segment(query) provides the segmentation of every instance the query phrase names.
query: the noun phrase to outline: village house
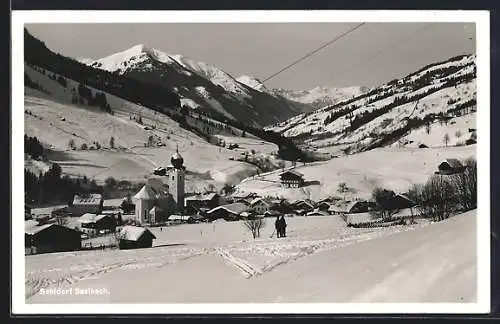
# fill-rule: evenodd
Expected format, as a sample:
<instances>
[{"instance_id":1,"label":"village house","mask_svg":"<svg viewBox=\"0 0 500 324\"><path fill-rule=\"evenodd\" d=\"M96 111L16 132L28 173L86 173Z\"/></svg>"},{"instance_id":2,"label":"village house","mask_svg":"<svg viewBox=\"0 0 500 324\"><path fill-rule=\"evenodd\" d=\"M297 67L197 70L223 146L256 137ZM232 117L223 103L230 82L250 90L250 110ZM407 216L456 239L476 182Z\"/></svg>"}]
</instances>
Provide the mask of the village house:
<instances>
[{"instance_id":1,"label":"village house","mask_svg":"<svg viewBox=\"0 0 500 324\"><path fill-rule=\"evenodd\" d=\"M249 207L242 203L234 203L230 204L219 206L207 212L207 215L210 220L220 219L221 218L227 221L237 220L241 219L241 213L249 211Z\"/></svg>"},{"instance_id":2,"label":"village house","mask_svg":"<svg viewBox=\"0 0 500 324\"><path fill-rule=\"evenodd\" d=\"M259 197L252 200L249 205L251 210L255 213L258 214L262 215L266 212L270 210L270 209L273 205L270 199L262 198L263 197Z\"/></svg>"},{"instance_id":3,"label":"village house","mask_svg":"<svg viewBox=\"0 0 500 324\"><path fill-rule=\"evenodd\" d=\"M294 209L292 205L285 199L275 199L271 201L271 205L268 212L274 213L287 214L293 213Z\"/></svg>"},{"instance_id":4,"label":"village house","mask_svg":"<svg viewBox=\"0 0 500 324\"><path fill-rule=\"evenodd\" d=\"M58 224L52 223L40 225L36 220L27 220L25 223L25 254L31 254L72 251L81 250L81 236L80 232Z\"/></svg>"},{"instance_id":5,"label":"village house","mask_svg":"<svg viewBox=\"0 0 500 324\"><path fill-rule=\"evenodd\" d=\"M220 197L217 193L213 192L212 193L208 193L197 195L193 195L185 198L185 206L187 214L195 214L201 212L205 212L216 207L220 205Z\"/></svg>"},{"instance_id":6,"label":"village house","mask_svg":"<svg viewBox=\"0 0 500 324\"><path fill-rule=\"evenodd\" d=\"M330 214L326 211L318 210L314 210L312 211L307 213L306 215L309 216L327 216Z\"/></svg>"},{"instance_id":7,"label":"village house","mask_svg":"<svg viewBox=\"0 0 500 324\"><path fill-rule=\"evenodd\" d=\"M356 200L354 201L340 201L329 207L328 212L332 215L341 215L348 214L361 213L368 212L370 208L370 203L365 201Z\"/></svg>"},{"instance_id":8,"label":"village house","mask_svg":"<svg viewBox=\"0 0 500 324\"><path fill-rule=\"evenodd\" d=\"M116 220L114 216L103 214L97 215L88 213L81 216L78 220L80 227L80 231L91 236L97 235L102 232L114 232L116 228Z\"/></svg>"},{"instance_id":9,"label":"village house","mask_svg":"<svg viewBox=\"0 0 500 324\"><path fill-rule=\"evenodd\" d=\"M156 239L155 235L147 228L127 225L122 228L119 234L119 249L129 249L148 248L152 247L154 238Z\"/></svg>"},{"instance_id":10,"label":"village house","mask_svg":"<svg viewBox=\"0 0 500 324\"><path fill-rule=\"evenodd\" d=\"M280 174L279 175L281 183L284 188L298 188L303 186L304 184L304 175L301 173L295 170L288 170Z\"/></svg>"},{"instance_id":11,"label":"village house","mask_svg":"<svg viewBox=\"0 0 500 324\"><path fill-rule=\"evenodd\" d=\"M95 193L91 193L93 194L75 195L70 209L70 212L76 216L80 216L86 213L98 214L102 211L103 207L104 200L101 194Z\"/></svg>"},{"instance_id":12,"label":"village house","mask_svg":"<svg viewBox=\"0 0 500 324\"><path fill-rule=\"evenodd\" d=\"M440 164L439 163L438 169L439 170L434 173L444 175L449 175L463 172L465 169L465 167L458 159L452 158L448 159L447 159Z\"/></svg>"},{"instance_id":13,"label":"village house","mask_svg":"<svg viewBox=\"0 0 500 324\"><path fill-rule=\"evenodd\" d=\"M168 217L168 221L172 223L179 224L184 223L193 224L199 222L203 220L203 217L199 215L171 215Z\"/></svg>"},{"instance_id":14,"label":"village house","mask_svg":"<svg viewBox=\"0 0 500 324\"><path fill-rule=\"evenodd\" d=\"M243 203L250 206L250 202L259 196L255 193L241 192L236 192L231 195L231 196L226 198L226 202L229 203Z\"/></svg>"},{"instance_id":15,"label":"village house","mask_svg":"<svg viewBox=\"0 0 500 324\"><path fill-rule=\"evenodd\" d=\"M416 204L415 202L405 195L403 194L397 194L392 198L391 202L391 206L393 206L393 208L401 210L402 209L411 208L415 206Z\"/></svg>"},{"instance_id":16,"label":"village house","mask_svg":"<svg viewBox=\"0 0 500 324\"><path fill-rule=\"evenodd\" d=\"M294 210L297 214L302 215L314 210L315 206L313 201L308 199L303 199L305 200L300 199L302 200L298 200L292 203L292 206Z\"/></svg>"},{"instance_id":17,"label":"village house","mask_svg":"<svg viewBox=\"0 0 500 324\"><path fill-rule=\"evenodd\" d=\"M331 201L327 200L323 200L319 202L318 202L316 206L317 209L321 211L328 211L329 209L333 204Z\"/></svg>"},{"instance_id":18,"label":"village house","mask_svg":"<svg viewBox=\"0 0 500 324\"><path fill-rule=\"evenodd\" d=\"M120 208L116 209L104 210L100 213L103 215L108 215L116 220L116 224L119 225L121 225L123 221L123 216L122 218L124 211L121 209Z\"/></svg>"}]
</instances>

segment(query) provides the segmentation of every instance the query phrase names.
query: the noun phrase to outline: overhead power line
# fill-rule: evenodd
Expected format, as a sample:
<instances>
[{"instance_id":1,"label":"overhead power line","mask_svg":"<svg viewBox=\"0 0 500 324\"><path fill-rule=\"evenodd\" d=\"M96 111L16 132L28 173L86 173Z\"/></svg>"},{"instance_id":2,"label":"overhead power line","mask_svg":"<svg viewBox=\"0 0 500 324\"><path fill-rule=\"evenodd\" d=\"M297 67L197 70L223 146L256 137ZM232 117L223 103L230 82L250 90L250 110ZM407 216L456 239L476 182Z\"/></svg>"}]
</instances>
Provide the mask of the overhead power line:
<instances>
[{"instance_id":1,"label":"overhead power line","mask_svg":"<svg viewBox=\"0 0 500 324\"><path fill-rule=\"evenodd\" d=\"M393 42L386 46L385 46L380 50L374 54L357 62L357 63L345 69L335 73L335 74L339 75L338 74L342 75L353 70L358 67L371 60L377 57L387 51L387 50L408 40L435 24L434 22L428 24L408 35Z\"/></svg>"},{"instance_id":2,"label":"overhead power line","mask_svg":"<svg viewBox=\"0 0 500 324\"><path fill-rule=\"evenodd\" d=\"M338 36L324 44L318 48L308 53L302 57L293 62L266 78L262 81L260 82L264 83L292 67L309 57L313 55L323 49L329 46L340 39L346 36L366 23L361 23L350 29Z\"/></svg>"}]
</instances>

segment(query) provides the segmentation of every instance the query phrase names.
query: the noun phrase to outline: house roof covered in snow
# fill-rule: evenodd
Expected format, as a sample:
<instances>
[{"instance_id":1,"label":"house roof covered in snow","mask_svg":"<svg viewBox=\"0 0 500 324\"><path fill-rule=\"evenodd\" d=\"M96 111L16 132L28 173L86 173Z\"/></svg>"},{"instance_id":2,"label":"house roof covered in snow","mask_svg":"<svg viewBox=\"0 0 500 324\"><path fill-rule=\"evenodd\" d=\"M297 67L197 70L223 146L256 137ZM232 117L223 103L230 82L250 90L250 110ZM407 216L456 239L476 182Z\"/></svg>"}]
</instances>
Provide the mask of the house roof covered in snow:
<instances>
[{"instance_id":1,"label":"house roof covered in snow","mask_svg":"<svg viewBox=\"0 0 500 324\"><path fill-rule=\"evenodd\" d=\"M28 234L35 234L53 225L53 223L41 225L39 225L39 222L35 220L26 220L25 223L25 233Z\"/></svg>"},{"instance_id":2,"label":"house roof covered in snow","mask_svg":"<svg viewBox=\"0 0 500 324\"><path fill-rule=\"evenodd\" d=\"M130 241L136 241L138 240L145 234L151 235L153 239L157 239L156 238L153 233L146 228L142 227L127 225L128 226L124 226L120 232L121 238L122 239Z\"/></svg>"},{"instance_id":3,"label":"house roof covered in snow","mask_svg":"<svg viewBox=\"0 0 500 324\"><path fill-rule=\"evenodd\" d=\"M328 213L323 211L315 210L316 211L312 211L306 214L308 216L326 216L330 215Z\"/></svg>"},{"instance_id":4,"label":"house roof covered in snow","mask_svg":"<svg viewBox=\"0 0 500 324\"><path fill-rule=\"evenodd\" d=\"M442 162L442 164L445 163L449 165L450 167L455 168L462 168L463 166L461 162L458 159L454 158L449 158Z\"/></svg>"},{"instance_id":5,"label":"house roof covered in snow","mask_svg":"<svg viewBox=\"0 0 500 324\"><path fill-rule=\"evenodd\" d=\"M218 194L214 192L210 193L208 193L199 195L195 195L191 196L185 198L185 201L210 201L215 198Z\"/></svg>"},{"instance_id":6,"label":"house roof covered in snow","mask_svg":"<svg viewBox=\"0 0 500 324\"><path fill-rule=\"evenodd\" d=\"M230 213L239 215L243 212L248 211L248 206L242 203L231 203L233 204L222 205L214 208L206 213L210 214L219 210L223 209L229 212Z\"/></svg>"},{"instance_id":7,"label":"house roof covered in snow","mask_svg":"<svg viewBox=\"0 0 500 324\"><path fill-rule=\"evenodd\" d=\"M293 206L299 206L304 204L311 208L314 208L314 202L311 200L305 199L301 199L293 202Z\"/></svg>"},{"instance_id":8,"label":"house roof covered in snow","mask_svg":"<svg viewBox=\"0 0 500 324\"><path fill-rule=\"evenodd\" d=\"M339 212L346 213L350 213L353 208L358 204L362 202L360 201L351 201L347 202L341 201L343 202L339 202L336 204L334 204L329 207L328 211L333 212Z\"/></svg>"},{"instance_id":9,"label":"house roof covered in snow","mask_svg":"<svg viewBox=\"0 0 500 324\"><path fill-rule=\"evenodd\" d=\"M261 197L257 197L250 201L250 206L253 206L258 203L261 202L265 204L270 205L271 203L272 202L268 199L263 198Z\"/></svg>"},{"instance_id":10,"label":"house roof covered in snow","mask_svg":"<svg viewBox=\"0 0 500 324\"><path fill-rule=\"evenodd\" d=\"M103 202L103 198L101 194L97 193L91 193L93 194L85 195L75 195L73 201L73 205L99 205Z\"/></svg>"},{"instance_id":11,"label":"house roof covered in snow","mask_svg":"<svg viewBox=\"0 0 500 324\"><path fill-rule=\"evenodd\" d=\"M25 221L25 234L34 235L43 231L53 226L54 226L65 229L65 230L76 231L72 229L71 228L56 224L57 223L52 223L40 225L38 225L38 222L33 220L29 220Z\"/></svg>"},{"instance_id":12,"label":"house roof covered in snow","mask_svg":"<svg viewBox=\"0 0 500 324\"><path fill-rule=\"evenodd\" d=\"M134 199L143 200L151 200L155 199L156 194L154 190L148 185L146 183L136 195L134 195Z\"/></svg>"},{"instance_id":13,"label":"house roof covered in snow","mask_svg":"<svg viewBox=\"0 0 500 324\"><path fill-rule=\"evenodd\" d=\"M108 217L111 215L107 214L108 215L102 214L98 215L89 213L86 213L78 218L78 222L83 223L93 223L97 222L106 217Z\"/></svg>"},{"instance_id":14,"label":"house roof covered in snow","mask_svg":"<svg viewBox=\"0 0 500 324\"><path fill-rule=\"evenodd\" d=\"M305 176L301 173L295 170L287 170L287 171L280 173L279 176L282 177L283 175L290 174L294 175L298 177L302 177Z\"/></svg>"},{"instance_id":15,"label":"house roof covered in snow","mask_svg":"<svg viewBox=\"0 0 500 324\"><path fill-rule=\"evenodd\" d=\"M242 199L253 198L257 196L257 194L256 193L250 192L236 192L231 195L231 196L233 199L244 198Z\"/></svg>"},{"instance_id":16,"label":"house roof covered in snow","mask_svg":"<svg viewBox=\"0 0 500 324\"><path fill-rule=\"evenodd\" d=\"M170 215L168 218L168 220L172 221L177 220L185 221L189 220L193 218L193 216L189 215Z\"/></svg>"}]
</instances>

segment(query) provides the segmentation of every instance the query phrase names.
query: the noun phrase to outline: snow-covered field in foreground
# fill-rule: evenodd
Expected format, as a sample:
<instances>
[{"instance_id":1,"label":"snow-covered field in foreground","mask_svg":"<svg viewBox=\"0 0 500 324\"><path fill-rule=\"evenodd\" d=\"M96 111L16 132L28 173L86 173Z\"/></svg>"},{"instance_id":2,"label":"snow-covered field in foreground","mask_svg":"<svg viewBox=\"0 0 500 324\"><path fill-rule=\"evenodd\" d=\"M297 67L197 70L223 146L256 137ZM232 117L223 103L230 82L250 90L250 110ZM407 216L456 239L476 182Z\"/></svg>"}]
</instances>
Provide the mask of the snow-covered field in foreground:
<instances>
[{"instance_id":1,"label":"snow-covered field in foreground","mask_svg":"<svg viewBox=\"0 0 500 324\"><path fill-rule=\"evenodd\" d=\"M28 303L92 303L96 302L135 303L242 302L475 302L477 293L476 214L475 210L438 223L431 223L421 220L416 225L377 229L348 229L338 217L296 217L288 219L288 237L283 239L269 238L273 228L271 218L260 239L252 240L240 222L187 225L153 230L158 238L152 248L126 251L92 251L26 256L26 299ZM67 288L106 288L110 294L99 296L64 295L54 296L41 295L39 288Z\"/></svg>"}]
</instances>

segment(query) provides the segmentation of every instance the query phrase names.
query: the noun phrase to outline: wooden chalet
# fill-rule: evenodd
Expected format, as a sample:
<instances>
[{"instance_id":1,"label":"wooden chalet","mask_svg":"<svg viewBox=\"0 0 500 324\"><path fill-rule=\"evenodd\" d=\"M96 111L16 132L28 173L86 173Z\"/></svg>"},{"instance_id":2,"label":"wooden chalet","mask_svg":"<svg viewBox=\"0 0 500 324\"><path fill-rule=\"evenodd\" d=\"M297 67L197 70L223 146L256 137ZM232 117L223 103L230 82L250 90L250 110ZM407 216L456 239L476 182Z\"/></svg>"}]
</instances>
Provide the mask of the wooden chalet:
<instances>
[{"instance_id":1,"label":"wooden chalet","mask_svg":"<svg viewBox=\"0 0 500 324\"><path fill-rule=\"evenodd\" d=\"M466 168L459 160L454 158L449 158L451 159L447 159L440 164L439 164L437 173L435 174L448 175L462 173Z\"/></svg>"},{"instance_id":2,"label":"wooden chalet","mask_svg":"<svg viewBox=\"0 0 500 324\"><path fill-rule=\"evenodd\" d=\"M127 225L128 226L124 226L120 232L119 247L121 249L129 249L148 248L152 247L153 241L157 237L149 230L147 228Z\"/></svg>"},{"instance_id":3,"label":"wooden chalet","mask_svg":"<svg viewBox=\"0 0 500 324\"><path fill-rule=\"evenodd\" d=\"M35 220L27 220L25 223L25 254L31 254L72 251L81 250L81 233L78 231L64 226L53 223L39 225L41 224Z\"/></svg>"},{"instance_id":4,"label":"wooden chalet","mask_svg":"<svg viewBox=\"0 0 500 324\"><path fill-rule=\"evenodd\" d=\"M281 185L285 188L298 188L303 186L305 181L304 180L304 175L301 173L295 170L288 170L280 174L279 174Z\"/></svg>"}]
</instances>

